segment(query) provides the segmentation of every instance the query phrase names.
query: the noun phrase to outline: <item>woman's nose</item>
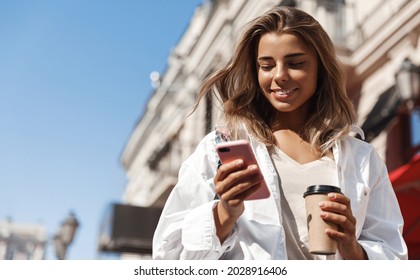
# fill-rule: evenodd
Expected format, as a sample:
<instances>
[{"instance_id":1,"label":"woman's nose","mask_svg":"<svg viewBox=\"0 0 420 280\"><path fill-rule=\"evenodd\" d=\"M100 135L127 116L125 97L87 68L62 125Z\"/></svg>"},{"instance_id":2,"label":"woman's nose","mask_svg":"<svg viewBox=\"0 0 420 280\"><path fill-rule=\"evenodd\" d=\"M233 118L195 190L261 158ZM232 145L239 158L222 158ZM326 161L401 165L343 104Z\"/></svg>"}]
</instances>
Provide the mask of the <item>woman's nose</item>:
<instances>
[{"instance_id":1,"label":"woman's nose","mask_svg":"<svg viewBox=\"0 0 420 280\"><path fill-rule=\"evenodd\" d=\"M275 79L276 82L283 82L288 81L289 77L287 70L282 67L278 67L276 70L274 79Z\"/></svg>"}]
</instances>

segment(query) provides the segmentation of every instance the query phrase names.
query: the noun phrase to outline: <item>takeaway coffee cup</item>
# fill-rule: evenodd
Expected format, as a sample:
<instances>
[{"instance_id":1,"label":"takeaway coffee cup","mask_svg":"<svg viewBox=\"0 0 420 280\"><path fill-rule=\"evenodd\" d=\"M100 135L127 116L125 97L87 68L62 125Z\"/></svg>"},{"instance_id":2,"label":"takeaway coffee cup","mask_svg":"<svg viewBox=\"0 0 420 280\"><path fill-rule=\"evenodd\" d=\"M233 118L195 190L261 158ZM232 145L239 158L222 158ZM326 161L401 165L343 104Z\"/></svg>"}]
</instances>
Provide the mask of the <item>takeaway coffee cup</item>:
<instances>
[{"instance_id":1,"label":"takeaway coffee cup","mask_svg":"<svg viewBox=\"0 0 420 280\"><path fill-rule=\"evenodd\" d=\"M335 224L324 221L320 216L321 210L319 206L319 202L328 200L327 194L332 192L341 193L340 188L328 185L312 185L314 186L309 186L303 196L305 198L308 230L309 244L309 249L310 253L320 255L331 255L336 253L337 247L337 242L326 234L325 230L328 228L338 229Z\"/></svg>"}]
</instances>

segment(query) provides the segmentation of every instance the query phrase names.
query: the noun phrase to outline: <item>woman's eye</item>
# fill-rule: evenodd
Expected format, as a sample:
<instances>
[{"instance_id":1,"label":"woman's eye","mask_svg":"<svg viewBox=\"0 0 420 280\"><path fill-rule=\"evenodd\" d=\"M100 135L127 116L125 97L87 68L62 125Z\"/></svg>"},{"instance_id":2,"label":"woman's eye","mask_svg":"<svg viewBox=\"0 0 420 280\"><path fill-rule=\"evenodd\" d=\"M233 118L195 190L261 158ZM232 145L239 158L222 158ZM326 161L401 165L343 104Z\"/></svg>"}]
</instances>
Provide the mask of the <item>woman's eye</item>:
<instances>
[{"instance_id":1,"label":"woman's eye","mask_svg":"<svg viewBox=\"0 0 420 280\"><path fill-rule=\"evenodd\" d=\"M290 67L295 68L299 68L303 66L304 64L304 62L293 62L289 63Z\"/></svg>"},{"instance_id":2,"label":"woman's eye","mask_svg":"<svg viewBox=\"0 0 420 280\"><path fill-rule=\"evenodd\" d=\"M268 71L272 69L274 67L270 65L260 65L260 69L262 69L264 71Z\"/></svg>"}]
</instances>

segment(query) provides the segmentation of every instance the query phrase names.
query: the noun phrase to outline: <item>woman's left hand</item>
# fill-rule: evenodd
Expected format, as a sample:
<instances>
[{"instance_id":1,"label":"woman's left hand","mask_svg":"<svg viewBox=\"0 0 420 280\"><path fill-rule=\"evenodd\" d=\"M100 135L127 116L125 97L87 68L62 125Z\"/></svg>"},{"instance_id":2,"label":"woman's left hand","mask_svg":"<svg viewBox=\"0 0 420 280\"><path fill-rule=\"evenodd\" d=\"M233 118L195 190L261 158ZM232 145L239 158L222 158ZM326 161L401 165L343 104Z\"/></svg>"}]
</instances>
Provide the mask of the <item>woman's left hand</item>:
<instances>
[{"instance_id":1,"label":"woman's left hand","mask_svg":"<svg viewBox=\"0 0 420 280\"><path fill-rule=\"evenodd\" d=\"M356 220L351 211L350 199L345 195L337 193L329 193L328 196L329 200L320 203L321 211L321 217L326 221L334 223L338 225L338 230L329 229L325 230L329 237L330 237L338 241L338 251L344 259L367 259L367 255L361 245L357 241L355 233L356 231Z\"/></svg>"}]
</instances>

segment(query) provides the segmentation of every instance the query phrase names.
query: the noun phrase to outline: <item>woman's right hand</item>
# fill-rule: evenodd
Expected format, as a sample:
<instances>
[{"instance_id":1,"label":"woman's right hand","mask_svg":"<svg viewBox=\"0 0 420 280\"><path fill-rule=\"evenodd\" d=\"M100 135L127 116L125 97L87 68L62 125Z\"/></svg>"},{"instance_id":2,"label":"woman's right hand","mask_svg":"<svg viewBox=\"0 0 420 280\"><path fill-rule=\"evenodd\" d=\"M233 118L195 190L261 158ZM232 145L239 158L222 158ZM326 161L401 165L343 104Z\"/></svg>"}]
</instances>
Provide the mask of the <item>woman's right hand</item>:
<instances>
[{"instance_id":1,"label":"woman's right hand","mask_svg":"<svg viewBox=\"0 0 420 280\"><path fill-rule=\"evenodd\" d=\"M214 215L217 235L221 243L228 237L234 226L237 220L244 211L244 200L258 189L260 181L258 174L258 166L254 165L246 166L243 160L238 159L232 162L221 165L214 179L215 191L219 195L220 200L214 210Z\"/></svg>"}]
</instances>

